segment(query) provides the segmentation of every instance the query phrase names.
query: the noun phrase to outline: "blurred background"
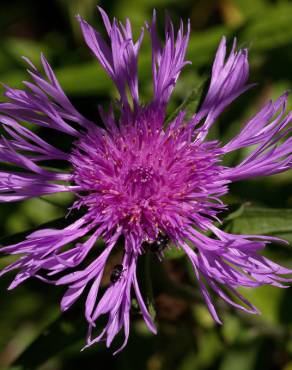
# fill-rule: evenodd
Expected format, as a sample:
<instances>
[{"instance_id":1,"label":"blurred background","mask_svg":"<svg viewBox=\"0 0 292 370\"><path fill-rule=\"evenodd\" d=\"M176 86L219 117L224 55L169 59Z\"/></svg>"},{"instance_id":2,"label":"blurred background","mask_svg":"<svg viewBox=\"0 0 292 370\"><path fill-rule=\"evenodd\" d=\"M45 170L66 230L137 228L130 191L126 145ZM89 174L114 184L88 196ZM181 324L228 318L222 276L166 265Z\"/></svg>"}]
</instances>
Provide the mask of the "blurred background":
<instances>
[{"instance_id":1,"label":"blurred background","mask_svg":"<svg viewBox=\"0 0 292 370\"><path fill-rule=\"evenodd\" d=\"M169 252L166 260L162 264L150 261L156 274L152 274L156 314L159 331L156 337L147 332L138 314L133 310L131 334L128 346L120 355L113 357L102 343L80 353L86 333L82 301L64 315L60 314L58 303L64 289L48 286L38 281L30 281L13 291L6 290L12 275L0 279L0 370L7 370L81 370L101 369L114 370L292 370L292 289L279 289L268 287L242 291L262 312L261 316L255 317L233 310L215 298L224 326L215 325L198 294L198 289L185 258L178 253ZM248 47L250 52L251 80L259 84L239 99L223 113L210 135L225 142L237 132L242 124L269 98L275 98L292 86L292 2L287 0L109 0L103 1L93 0L10 0L0 7L0 81L20 89L22 81L28 79L21 56L28 56L38 67L40 51L45 53L66 93L81 112L98 123L97 104L108 106L109 100L118 97L112 84L84 44L75 16L79 13L103 32L100 19L96 10L97 3L105 8L109 14L123 20L127 17L131 19L135 36L139 32L145 20L150 20L153 8L157 8L160 32L162 36L165 9L169 12L176 26L181 18L185 21L190 17L192 30L188 52L192 65L185 68L169 105L169 115L208 77L216 48L222 35L227 35L231 47L233 37L237 37L239 46ZM292 173L288 173L232 185L230 194L224 200L230 204L223 227L234 233L260 233L280 236L292 242ZM11 205L0 204L0 245L23 239L26 232L44 224L58 225L72 200L70 196L59 195L49 198L35 199ZM147 102L151 96L151 50L149 36L145 35L139 61L140 86L142 101ZM271 245L264 254L292 269L292 248L288 246ZM236 164L244 153L238 153L225 159L228 165ZM5 266L12 258L0 257L0 267ZM56 144L61 138L49 137ZM71 144L61 141L60 146ZM291 110L292 98L288 103Z\"/></svg>"}]
</instances>

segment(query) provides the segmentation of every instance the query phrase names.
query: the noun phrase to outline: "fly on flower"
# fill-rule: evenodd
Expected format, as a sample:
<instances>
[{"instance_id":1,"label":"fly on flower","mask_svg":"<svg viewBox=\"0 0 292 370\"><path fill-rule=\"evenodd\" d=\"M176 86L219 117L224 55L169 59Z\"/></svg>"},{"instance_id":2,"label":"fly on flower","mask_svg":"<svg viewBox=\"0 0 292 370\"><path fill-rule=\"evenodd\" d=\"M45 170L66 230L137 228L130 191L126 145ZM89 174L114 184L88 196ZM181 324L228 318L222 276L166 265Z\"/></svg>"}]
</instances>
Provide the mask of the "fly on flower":
<instances>
[{"instance_id":1,"label":"fly on flower","mask_svg":"<svg viewBox=\"0 0 292 370\"><path fill-rule=\"evenodd\" d=\"M0 160L18 170L0 171L0 202L13 202L60 192L73 192L77 197L71 209L84 210L78 220L63 229L43 229L29 234L23 242L1 248L1 253L20 255L18 260L2 270L1 275L13 270L18 271L9 288L14 288L29 278L35 277L52 284L66 286L66 291L61 302L61 308L64 312L88 289L85 307L85 315L89 328L86 347L104 339L109 347L119 331L124 330L125 339L121 349L126 345L130 330L131 294L135 296L148 329L156 334L156 329L140 291L137 276L137 260L145 251L145 242L163 258L163 251L170 242L185 252L191 262L198 285L214 320L221 323L211 299L210 290L233 306L253 314L258 310L238 292L237 287L256 287L268 284L280 287L292 280L283 276L292 272L262 256L260 251L275 238L258 235L233 235L219 229L214 222L226 207L220 199L226 193L231 182L283 172L292 167L292 138L288 136L292 113L285 114L287 94L267 103L230 142L224 145L215 140L211 141L206 138L210 129L224 109L241 94L253 86L247 83L249 71L247 49L237 50L235 41L229 55L226 55L226 39L222 38L214 60L209 88L199 111L186 121L184 110L180 111L174 120L165 129L166 106L182 69L188 63L185 58L190 32L190 25L184 26L182 22L176 34L171 21L166 24L164 44L158 38L155 12L151 23L146 25L152 44L153 99L145 106L140 103L138 84L137 60L144 33L143 29L137 41L133 40L130 20L123 24L116 20L110 21L106 13L99 9L107 34L107 40L79 16L77 17L86 43L101 65L115 84L119 94L119 115L100 109L103 126L84 117L75 109L65 94L45 57L41 56L43 71L39 70L26 58L32 82L24 82L24 89L20 90L5 86L6 102L0 104L1 123L6 135L0 139ZM43 127L55 135L61 132L73 138L73 146L68 153L48 143L25 126L24 122ZM122 259L112 272L110 284L105 291L100 292L100 286L109 257L116 247L119 237L124 240ZM234 168L221 165L224 154L251 146L250 154ZM71 171L55 171L43 165L47 160L67 161ZM102 332L94 336L93 329L101 315L107 315L108 321ZM104 241L104 248L100 254L95 242L101 237ZM95 256L84 268L90 252Z\"/></svg>"}]
</instances>

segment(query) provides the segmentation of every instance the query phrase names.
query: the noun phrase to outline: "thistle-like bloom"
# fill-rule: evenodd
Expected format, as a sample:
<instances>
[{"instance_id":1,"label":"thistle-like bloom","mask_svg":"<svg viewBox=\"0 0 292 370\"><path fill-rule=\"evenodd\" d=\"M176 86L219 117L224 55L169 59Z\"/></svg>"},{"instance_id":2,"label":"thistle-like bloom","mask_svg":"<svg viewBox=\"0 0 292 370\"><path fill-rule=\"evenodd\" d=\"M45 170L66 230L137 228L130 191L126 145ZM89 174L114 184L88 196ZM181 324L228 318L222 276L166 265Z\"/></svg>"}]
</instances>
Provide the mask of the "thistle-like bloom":
<instances>
[{"instance_id":1,"label":"thistle-like bloom","mask_svg":"<svg viewBox=\"0 0 292 370\"><path fill-rule=\"evenodd\" d=\"M88 289L84 312L89 328L86 347L105 338L108 347L118 332L124 330L125 340L121 348L127 343L130 327L131 293L135 296L147 326L155 333L156 329L139 290L136 270L138 257L145 252L145 245L153 245L158 237L167 237L178 248L183 249L191 261L201 292L214 319L220 323L210 295L210 289L231 305L251 313L257 313L257 309L237 291L238 287L255 287L267 284L282 287L282 283L290 280L282 276L292 271L275 264L261 255L261 250L274 238L255 235L232 235L221 230L213 224L224 205L219 198L228 192L230 182L287 171L292 167L292 138L287 137L290 130L287 126L292 118L292 113L285 114L287 94L265 105L230 142L223 146L217 141L205 140L208 132L218 116L232 101L249 88L247 50L236 50L235 42L230 54L226 57L226 40L222 39L214 61L209 89L199 111L189 120L185 120L185 112L181 111L168 127L164 128L166 106L182 68L186 65L185 56L190 30L189 24L185 32L182 22L176 35L170 20L166 26L164 46L157 35L155 13L151 24L145 24L152 40L152 68L154 91L153 100L145 107L139 103L137 60L143 36L143 29L137 42L133 41L129 19L125 25L115 20L111 23L105 12L99 9L108 37L108 42L82 18L78 17L86 43L117 87L120 97L118 118L112 112L99 109L105 128L83 117L73 106L64 93L45 57L41 57L43 69L42 73L28 60L32 82L24 82L25 90L18 90L5 86L6 102L0 104L2 126L8 135L0 140L0 160L13 166L10 171L0 171L0 201L11 202L58 192L73 192L77 198L71 209L84 210L79 219L64 229L43 229L28 235L25 241L1 248L2 253L21 255L17 261L2 270L1 275L16 269L18 273L9 288L14 288L29 278L36 277L46 282L68 287L60 305L65 311ZM67 153L49 144L27 128L25 122L49 129L53 138L60 130L74 139L72 150ZM99 289L109 257L121 236L124 241L123 257L112 281L101 297ZM221 161L225 153L251 146L248 156L235 167L222 167ZM56 171L44 165L50 160L68 162L71 171ZM107 315L108 321L101 333L94 337L93 328L100 315ZM105 246L101 253L96 245L97 238L103 238ZM89 253L96 257L84 268Z\"/></svg>"}]
</instances>

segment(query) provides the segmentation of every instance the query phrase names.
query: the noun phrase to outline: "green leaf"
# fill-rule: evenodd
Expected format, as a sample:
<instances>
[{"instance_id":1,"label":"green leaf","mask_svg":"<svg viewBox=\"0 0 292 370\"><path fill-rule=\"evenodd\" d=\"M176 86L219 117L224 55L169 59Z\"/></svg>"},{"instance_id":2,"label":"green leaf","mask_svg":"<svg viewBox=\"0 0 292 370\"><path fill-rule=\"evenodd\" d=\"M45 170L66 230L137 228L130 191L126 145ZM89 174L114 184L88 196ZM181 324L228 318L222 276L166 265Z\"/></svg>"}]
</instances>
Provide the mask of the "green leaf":
<instances>
[{"instance_id":1,"label":"green leaf","mask_svg":"<svg viewBox=\"0 0 292 370\"><path fill-rule=\"evenodd\" d=\"M96 61L79 63L78 65L66 65L59 68L53 68L59 81L66 94L73 96L78 96L102 93L111 89L113 85L112 84L109 77L108 78L103 70L98 65ZM22 80L30 80L24 69L22 71L14 70L1 73L0 80L15 88L23 88ZM4 100L2 96L0 100Z\"/></svg>"},{"instance_id":2,"label":"green leaf","mask_svg":"<svg viewBox=\"0 0 292 370\"><path fill-rule=\"evenodd\" d=\"M31 40L27 38L18 38L15 37L11 38L7 38L5 41L4 47L7 53L12 56L15 61L21 61L21 56L25 56L31 60L36 66L41 66L40 55L43 52L49 60L50 59L51 51L48 45L44 43L40 43L35 41L36 40Z\"/></svg>"},{"instance_id":3,"label":"green leaf","mask_svg":"<svg viewBox=\"0 0 292 370\"><path fill-rule=\"evenodd\" d=\"M219 369L222 370L228 370L235 369L239 370L254 369L255 364L256 362L257 346L251 343L250 345L239 349L235 348L225 354L224 358L221 364Z\"/></svg>"},{"instance_id":4,"label":"green leaf","mask_svg":"<svg viewBox=\"0 0 292 370\"><path fill-rule=\"evenodd\" d=\"M292 21L292 4L286 3L275 6L266 6L260 17L256 13L254 16L250 21L250 22L243 32L243 38L249 42L253 39L254 48L256 51L274 49L289 44L291 45L292 33L291 23Z\"/></svg>"},{"instance_id":5,"label":"green leaf","mask_svg":"<svg viewBox=\"0 0 292 370\"><path fill-rule=\"evenodd\" d=\"M53 321L45 328L42 331L36 338L17 359L14 364L16 366L21 366L26 370L34 370L50 359L67 350L80 342L80 347L81 349L86 333L86 323L82 313L77 311L73 317L72 312L61 314L60 312Z\"/></svg>"},{"instance_id":6,"label":"green leaf","mask_svg":"<svg viewBox=\"0 0 292 370\"><path fill-rule=\"evenodd\" d=\"M201 337L198 341L198 346L199 346L197 355L199 364L198 369L202 369L210 366L216 357L221 354L224 348L223 345L222 341L216 332L212 330L206 330L205 335Z\"/></svg>"},{"instance_id":7,"label":"green leaf","mask_svg":"<svg viewBox=\"0 0 292 370\"><path fill-rule=\"evenodd\" d=\"M232 31L224 26L219 26L210 28L205 31L198 31L192 34L190 38L187 55L187 59L190 59L192 62L192 68L196 69L205 65L210 65L213 61L216 50L223 35L224 35L228 38L231 32Z\"/></svg>"},{"instance_id":8,"label":"green leaf","mask_svg":"<svg viewBox=\"0 0 292 370\"><path fill-rule=\"evenodd\" d=\"M62 217L58 218L52 221L47 222L42 224L36 228L26 230L18 233L14 233L13 235L5 236L0 238L0 246L12 244L24 240L26 236L35 231L38 230L46 228L62 228L69 224L75 220L75 218L71 216L67 217L68 218Z\"/></svg>"},{"instance_id":9,"label":"green leaf","mask_svg":"<svg viewBox=\"0 0 292 370\"><path fill-rule=\"evenodd\" d=\"M64 12L67 16L70 22L71 27L77 40L82 38L79 25L76 21L76 14L79 14L89 22L91 23L96 15L96 6L98 2L95 0L62 0L57 2L57 5L61 6Z\"/></svg>"},{"instance_id":10,"label":"green leaf","mask_svg":"<svg viewBox=\"0 0 292 370\"><path fill-rule=\"evenodd\" d=\"M263 322L268 323L272 325L277 325L279 322L279 311L284 290L271 286L262 286L253 289L247 288L239 288L240 292L251 302L258 308L261 313L261 316L254 316L254 320L258 322Z\"/></svg>"},{"instance_id":11,"label":"green leaf","mask_svg":"<svg viewBox=\"0 0 292 370\"><path fill-rule=\"evenodd\" d=\"M170 247L164 251L164 257L167 259L177 259L182 257L185 256L185 253L182 248L177 248L176 246L172 245L170 245Z\"/></svg>"},{"instance_id":12,"label":"green leaf","mask_svg":"<svg viewBox=\"0 0 292 370\"><path fill-rule=\"evenodd\" d=\"M284 233L292 233L292 210L288 209L275 209L255 207L249 207L247 206L240 210L240 214L236 218L232 218L232 214L226 219L231 221L227 223L227 227L228 231L237 234L267 234L278 235Z\"/></svg>"},{"instance_id":13,"label":"green leaf","mask_svg":"<svg viewBox=\"0 0 292 370\"><path fill-rule=\"evenodd\" d=\"M56 70L56 74L58 78L61 85L65 92L71 95L79 95L97 93L101 93L110 88L111 84L110 78L106 75L104 71L98 65L96 61L85 63L81 63L77 65L71 65L65 66Z\"/></svg>"},{"instance_id":14,"label":"green leaf","mask_svg":"<svg viewBox=\"0 0 292 370\"><path fill-rule=\"evenodd\" d=\"M243 213L245 209L246 206L247 205L243 204L238 207L240 208L238 208L227 216L224 221L226 222L227 221L231 221L241 216Z\"/></svg>"},{"instance_id":15,"label":"green leaf","mask_svg":"<svg viewBox=\"0 0 292 370\"><path fill-rule=\"evenodd\" d=\"M266 4L265 0L234 0L233 2L235 6L237 6L240 11L245 17L250 18L251 16L261 14L265 9L267 5Z\"/></svg>"},{"instance_id":16,"label":"green leaf","mask_svg":"<svg viewBox=\"0 0 292 370\"><path fill-rule=\"evenodd\" d=\"M185 111L186 113L186 119L190 119L192 115L194 115L197 109L202 96L202 95L207 79L206 77L202 77L198 85L193 88L187 98L183 101L181 105L176 108L174 112L170 114L166 121L166 126L177 116L180 111Z\"/></svg>"}]
</instances>

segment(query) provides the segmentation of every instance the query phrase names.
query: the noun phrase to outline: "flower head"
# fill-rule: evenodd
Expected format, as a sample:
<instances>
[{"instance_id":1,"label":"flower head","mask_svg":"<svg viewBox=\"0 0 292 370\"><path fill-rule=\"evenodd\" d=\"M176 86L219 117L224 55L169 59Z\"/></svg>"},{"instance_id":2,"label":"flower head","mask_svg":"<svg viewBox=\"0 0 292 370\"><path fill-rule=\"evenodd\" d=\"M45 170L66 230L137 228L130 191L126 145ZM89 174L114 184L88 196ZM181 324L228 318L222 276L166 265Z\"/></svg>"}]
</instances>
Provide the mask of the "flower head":
<instances>
[{"instance_id":1,"label":"flower head","mask_svg":"<svg viewBox=\"0 0 292 370\"><path fill-rule=\"evenodd\" d=\"M163 259L163 249L169 240L178 248L184 249L191 262L203 296L214 319L220 322L206 284L228 303L249 313L257 313L257 309L236 290L239 286L252 287L268 284L283 287L282 282L291 281L281 276L292 272L260 255L260 251L275 238L256 235L233 235L220 230L214 223L225 206L219 198L228 192L228 184L234 181L282 172L292 167L292 147L287 126L292 118L292 113L285 114L287 94L265 105L230 142L222 146L220 142L206 140L209 129L227 105L249 88L247 49L236 51L236 42L227 58L225 37L221 41L214 61L209 89L199 111L188 121L183 111L164 129L166 105L181 71L186 64L185 56L190 30L189 24L185 32L182 22L176 35L172 24L169 20L165 32L165 42L162 46L157 33L155 12L151 24L146 24L152 43L152 67L154 94L151 102L145 106L140 105L138 88L137 59L144 33L134 42L129 19L125 25L115 20L111 23L105 12L99 8L108 36L108 42L82 18L78 17L86 43L115 84L119 93L119 117L115 116L112 109L107 112L100 108L104 128L85 118L75 109L64 93L45 57L41 57L44 73L39 72L29 60L31 82L24 82L26 90L18 90L5 86L6 103L0 103L1 123L8 136L0 139L0 160L19 169L0 172L0 202L11 202L58 192L73 192L77 197L71 209L84 210L78 220L63 229L43 229L32 233L22 242L1 248L2 253L22 255L17 261L2 270L1 275L15 269L19 271L9 287L13 288L32 276L47 282L68 287L60 305L66 311L89 286L85 307L85 315L89 325L86 347L106 337L108 347L122 328L125 334L124 347L129 336L130 324L131 294L134 292L147 326L155 334L156 329L139 289L136 270L138 257L146 252L147 246L156 246L157 253ZM69 154L56 148L25 127L24 121L52 130L53 134L60 131L74 138L74 143ZM123 257L112 273L111 282L100 298L100 286L109 257L121 236L124 241ZM251 146L250 154L234 168L221 165L222 157L228 152ZM44 166L47 160L67 161L71 168L69 172L50 169ZM108 323L98 336L94 337L92 331L100 315L108 315ZM96 257L84 268L78 266L87 259L89 252ZM105 246L101 253L96 247L97 238L103 238ZM227 288L235 299L231 298L222 287Z\"/></svg>"}]
</instances>

